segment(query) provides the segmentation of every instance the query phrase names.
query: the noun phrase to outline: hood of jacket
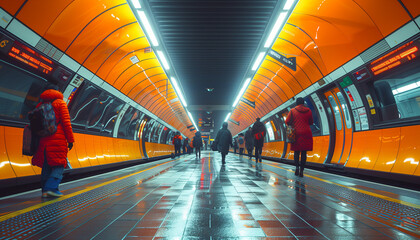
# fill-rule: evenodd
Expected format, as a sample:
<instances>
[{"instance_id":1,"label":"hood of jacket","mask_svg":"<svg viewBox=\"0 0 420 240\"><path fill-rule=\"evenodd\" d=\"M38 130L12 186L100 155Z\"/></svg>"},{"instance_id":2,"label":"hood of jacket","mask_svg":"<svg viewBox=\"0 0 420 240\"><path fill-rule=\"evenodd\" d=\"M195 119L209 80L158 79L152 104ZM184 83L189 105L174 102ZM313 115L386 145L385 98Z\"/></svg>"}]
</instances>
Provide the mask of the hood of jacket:
<instances>
[{"instance_id":1,"label":"hood of jacket","mask_svg":"<svg viewBox=\"0 0 420 240\"><path fill-rule=\"evenodd\" d=\"M297 106L296 105L295 109L300 112L303 113L305 113L309 111L310 109L302 104Z\"/></svg>"},{"instance_id":2,"label":"hood of jacket","mask_svg":"<svg viewBox=\"0 0 420 240\"><path fill-rule=\"evenodd\" d=\"M41 99L45 102L51 102L57 99L59 99L63 100L63 94L57 90L49 89L50 90L45 90L40 96Z\"/></svg>"}]
</instances>

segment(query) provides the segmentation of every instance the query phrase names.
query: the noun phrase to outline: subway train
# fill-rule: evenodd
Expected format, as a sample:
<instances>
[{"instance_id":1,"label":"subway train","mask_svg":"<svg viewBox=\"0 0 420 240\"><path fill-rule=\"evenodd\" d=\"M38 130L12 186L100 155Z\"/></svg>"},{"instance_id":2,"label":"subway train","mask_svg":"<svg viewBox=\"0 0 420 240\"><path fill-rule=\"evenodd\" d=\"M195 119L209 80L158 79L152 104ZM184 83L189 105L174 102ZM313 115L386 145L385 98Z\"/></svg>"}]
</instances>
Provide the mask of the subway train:
<instances>
[{"instance_id":1,"label":"subway train","mask_svg":"<svg viewBox=\"0 0 420 240\"><path fill-rule=\"evenodd\" d=\"M177 130L185 137L192 138L193 134L188 127L193 125L176 94L176 86L169 81L154 52L133 16L119 19L121 25L112 25L120 12L131 12L130 6L124 1L109 1L105 10L92 0L91 11L80 17L80 21L73 21L84 1L73 1L73 5L65 6L58 3L39 6L34 0L22 1L1 2L0 8L0 158L0 182L9 187L38 181L41 169L32 166L30 157L22 155L22 138L24 126L28 124L27 114L35 107L44 86L49 82L57 82L68 104L76 142L68 157L71 168L66 170L68 174L93 171L167 157L173 152L172 139ZM374 10L368 2L358 8L349 6L347 16L360 16L361 12L372 13L369 20L360 18L360 25L369 30L361 31L362 27L342 25L336 29L323 22L331 42L322 42L303 30L312 23L292 14L285 26L286 31L281 33L250 82L243 97L254 101L240 101L228 119L229 127L234 135L245 132L259 116L268 130L262 155L267 159L292 163L293 153L285 139L285 118L296 97L303 97L313 114L314 151L308 153L307 165L334 171L349 172L418 184L420 173L420 69L420 17L420 6L414 1L405 1L404 9L398 1L388 1L380 14L373 14ZM295 72L278 61L277 54L280 49L287 49L296 59ZM328 17L337 17L340 13L329 11ZM295 11L311 11L298 5ZM136 37L129 35L134 29L138 29ZM95 22L105 22L100 29ZM105 17L104 11L113 12ZM141 75L141 81L133 80ZM393 24L385 24L391 19Z\"/></svg>"}]
</instances>

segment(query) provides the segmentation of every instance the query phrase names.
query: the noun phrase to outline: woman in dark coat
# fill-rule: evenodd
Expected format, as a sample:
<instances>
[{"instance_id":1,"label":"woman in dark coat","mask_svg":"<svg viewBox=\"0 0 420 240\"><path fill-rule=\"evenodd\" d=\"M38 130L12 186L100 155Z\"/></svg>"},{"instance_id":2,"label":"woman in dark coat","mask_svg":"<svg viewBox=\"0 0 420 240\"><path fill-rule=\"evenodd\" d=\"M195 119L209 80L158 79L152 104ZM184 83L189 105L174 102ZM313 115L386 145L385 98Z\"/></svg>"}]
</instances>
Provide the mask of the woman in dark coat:
<instances>
[{"instance_id":1,"label":"woman in dark coat","mask_svg":"<svg viewBox=\"0 0 420 240\"><path fill-rule=\"evenodd\" d=\"M312 132L310 127L313 123L313 118L312 113L310 109L304 105L304 98L297 98L296 103L297 106L289 112L285 122L286 124L295 128L295 142L291 144L291 150L294 151L294 159L296 167L295 175L298 176L303 177L303 173L306 161L307 155L307 151L313 151L313 141ZM300 159L300 165L299 162L299 156L301 156Z\"/></svg>"},{"instance_id":2,"label":"woman in dark coat","mask_svg":"<svg viewBox=\"0 0 420 240\"><path fill-rule=\"evenodd\" d=\"M50 83L40 97L43 102L50 102L54 110L57 127L56 132L50 136L41 137L39 145L32 159L32 165L42 168L41 177L42 192L42 197L58 197L64 195L59 191L58 187L62 179L64 169L67 165L67 152L72 149L74 141L73 131L72 130L68 108L66 103L63 99L63 94L58 91L58 87Z\"/></svg>"},{"instance_id":3,"label":"woman in dark coat","mask_svg":"<svg viewBox=\"0 0 420 240\"><path fill-rule=\"evenodd\" d=\"M233 146L232 141L232 137L231 132L227 129L228 125L227 121L226 123L225 121L222 126L222 127L217 134L215 141L217 145L217 150L221 153L222 157L222 163L224 166L225 162L225 158L229 151L229 147L231 147Z\"/></svg>"},{"instance_id":4,"label":"woman in dark coat","mask_svg":"<svg viewBox=\"0 0 420 240\"><path fill-rule=\"evenodd\" d=\"M254 146L254 138L252 134L252 129L251 127L246 131L245 136L245 146L248 152L249 159L251 160Z\"/></svg>"}]
</instances>

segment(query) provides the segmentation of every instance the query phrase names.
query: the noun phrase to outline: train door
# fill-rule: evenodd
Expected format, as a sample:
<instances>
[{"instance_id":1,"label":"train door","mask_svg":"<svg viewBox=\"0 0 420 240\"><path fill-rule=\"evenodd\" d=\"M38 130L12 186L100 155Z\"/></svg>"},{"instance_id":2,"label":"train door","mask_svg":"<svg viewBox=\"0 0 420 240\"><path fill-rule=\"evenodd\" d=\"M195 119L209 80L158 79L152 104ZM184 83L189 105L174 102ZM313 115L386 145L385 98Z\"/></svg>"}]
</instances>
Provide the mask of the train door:
<instances>
[{"instance_id":1,"label":"train door","mask_svg":"<svg viewBox=\"0 0 420 240\"><path fill-rule=\"evenodd\" d=\"M334 88L324 93L325 97L326 97L330 107L333 114L335 126L335 144L332 158L329 163L344 165L346 162L351 150L352 140L352 123L350 115L349 109L346 102L344 97L338 88Z\"/></svg>"}]
</instances>

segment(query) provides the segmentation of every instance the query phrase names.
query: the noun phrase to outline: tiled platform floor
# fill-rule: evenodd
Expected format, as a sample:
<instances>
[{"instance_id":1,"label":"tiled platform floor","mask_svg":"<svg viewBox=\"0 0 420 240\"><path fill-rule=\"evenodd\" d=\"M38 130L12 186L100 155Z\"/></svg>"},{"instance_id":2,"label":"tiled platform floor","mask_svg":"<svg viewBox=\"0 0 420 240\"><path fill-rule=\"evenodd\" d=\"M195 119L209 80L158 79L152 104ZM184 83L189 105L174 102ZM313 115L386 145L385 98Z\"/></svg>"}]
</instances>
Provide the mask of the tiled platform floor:
<instances>
[{"instance_id":1,"label":"tiled platform floor","mask_svg":"<svg viewBox=\"0 0 420 240\"><path fill-rule=\"evenodd\" d=\"M310 170L306 170L304 178L295 177L291 166L267 161L264 161L263 170L256 170L254 163L232 154L228 154L226 166L220 166L220 155L212 152L203 152L201 160L192 155L168 162L169 160L150 163L62 185L62 189L66 196L58 199L41 200L39 190L0 200L0 239L344 239L420 239L420 192L379 185Z\"/></svg>"}]
</instances>

